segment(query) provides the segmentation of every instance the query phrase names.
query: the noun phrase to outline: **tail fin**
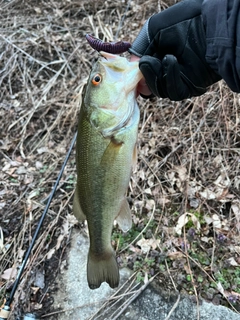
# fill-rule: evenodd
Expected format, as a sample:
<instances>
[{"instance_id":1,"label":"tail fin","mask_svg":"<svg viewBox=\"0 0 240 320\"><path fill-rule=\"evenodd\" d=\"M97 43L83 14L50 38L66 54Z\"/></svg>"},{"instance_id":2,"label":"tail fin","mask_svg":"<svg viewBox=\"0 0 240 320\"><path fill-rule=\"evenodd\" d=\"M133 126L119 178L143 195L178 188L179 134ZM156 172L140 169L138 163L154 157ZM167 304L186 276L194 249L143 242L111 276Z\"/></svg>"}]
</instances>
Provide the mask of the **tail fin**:
<instances>
[{"instance_id":1,"label":"tail fin","mask_svg":"<svg viewBox=\"0 0 240 320\"><path fill-rule=\"evenodd\" d=\"M100 287L101 283L106 282L110 285L111 288L116 288L119 284L119 271L114 251L111 248L111 251L105 253L100 256L96 256L95 254L90 251L89 252L88 256L87 273L88 284L91 290L92 289L96 289Z\"/></svg>"}]
</instances>

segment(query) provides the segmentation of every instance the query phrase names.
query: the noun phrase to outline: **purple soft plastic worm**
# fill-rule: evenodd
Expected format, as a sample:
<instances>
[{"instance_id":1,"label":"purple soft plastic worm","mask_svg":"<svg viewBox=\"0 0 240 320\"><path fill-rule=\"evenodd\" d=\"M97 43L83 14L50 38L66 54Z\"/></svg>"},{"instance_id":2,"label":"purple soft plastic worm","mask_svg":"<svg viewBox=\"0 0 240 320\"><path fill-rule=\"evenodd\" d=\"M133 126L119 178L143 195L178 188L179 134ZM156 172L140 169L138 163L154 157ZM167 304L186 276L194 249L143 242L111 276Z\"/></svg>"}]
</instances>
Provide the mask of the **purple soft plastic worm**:
<instances>
[{"instance_id":1,"label":"purple soft plastic worm","mask_svg":"<svg viewBox=\"0 0 240 320\"><path fill-rule=\"evenodd\" d=\"M120 54L126 52L131 46L131 44L130 43L125 41L111 42L104 42L101 40L91 35L87 34L86 37L87 41L88 41L92 48L98 51L103 51L109 53L116 54Z\"/></svg>"}]
</instances>

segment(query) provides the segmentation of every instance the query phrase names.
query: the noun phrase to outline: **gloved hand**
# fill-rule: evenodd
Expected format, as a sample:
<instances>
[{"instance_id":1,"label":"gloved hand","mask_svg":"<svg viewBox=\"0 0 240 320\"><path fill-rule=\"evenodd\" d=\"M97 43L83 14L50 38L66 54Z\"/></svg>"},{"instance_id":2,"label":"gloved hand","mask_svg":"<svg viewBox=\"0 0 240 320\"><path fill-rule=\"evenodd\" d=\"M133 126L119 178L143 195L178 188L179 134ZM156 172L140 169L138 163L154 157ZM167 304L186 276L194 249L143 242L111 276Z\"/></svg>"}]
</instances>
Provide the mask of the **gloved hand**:
<instances>
[{"instance_id":1,"label":"gloved hand","mask_svg":"<svg viewBox=\"0 0 240 320\"><path fill-rule=\"evenodd\" d=\"M206 44L206 39L204 27L201 14L201 8L203 0L184 0L161 12L150 17L146 22L129 50L133 55L140 57L139 67L151 92L156 96L166 98L177 101L194 96L198 96L206 92L207 87L221 79L209 66L205 60Z\"/></svg>"}]
</instances>

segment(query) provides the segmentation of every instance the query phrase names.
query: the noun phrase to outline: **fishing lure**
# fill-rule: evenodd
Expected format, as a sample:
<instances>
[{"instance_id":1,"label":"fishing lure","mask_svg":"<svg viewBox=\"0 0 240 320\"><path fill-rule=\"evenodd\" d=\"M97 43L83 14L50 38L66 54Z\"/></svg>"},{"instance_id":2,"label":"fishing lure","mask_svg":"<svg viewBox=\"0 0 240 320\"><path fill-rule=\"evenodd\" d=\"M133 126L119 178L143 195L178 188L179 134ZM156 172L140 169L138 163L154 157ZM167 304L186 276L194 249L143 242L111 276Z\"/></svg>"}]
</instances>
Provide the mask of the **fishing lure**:
<instances>
[{"instance_id":1,"label":"fishing lure","mask_svg":"<svg viewBox=\"0 0 240 320\"><path fill-rule=\"evenodd\" d=\"M120 54L126 52L131 46L131 44L130 43L125 41L111 42L104 42L101 40L87 33L86 38L92 48L98 51L103 51L109 53L116 54Z\"/></svg>"}]
</instances>

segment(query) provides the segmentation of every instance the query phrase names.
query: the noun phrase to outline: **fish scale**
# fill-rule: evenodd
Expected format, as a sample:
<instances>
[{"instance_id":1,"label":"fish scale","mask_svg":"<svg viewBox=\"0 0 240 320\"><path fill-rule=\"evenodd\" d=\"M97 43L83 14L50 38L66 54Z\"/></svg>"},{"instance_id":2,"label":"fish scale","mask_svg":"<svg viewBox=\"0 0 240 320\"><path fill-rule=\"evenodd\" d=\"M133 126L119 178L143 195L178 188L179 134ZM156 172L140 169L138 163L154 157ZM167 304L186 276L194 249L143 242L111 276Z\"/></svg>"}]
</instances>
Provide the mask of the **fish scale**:
<instances>
[{"instance_id":1,"label":"fish scale","mask_svg":"<svg viewBox=\"0 0 240 320\"><path fill-rule=\"evenodd\" d=\"M94 66L89 78L79 117L76 158L77 166L77 183L74 197L73 212L79 221L87 220L90 240L87 268L87 276L89 287L93 289L98 288L102 282L106 282L113 288L119 285L119 272L115 254L111 244L111 237L114 220L116 219L121 229L125 232L131 227L131 213L125 196L131 176L132 167L136 157L136 146L139 118L139 111L136 101L136 87L142 76L139 70L137 62L130 62L125 58L103 52Z\"/></svg>"}]
</instances>

